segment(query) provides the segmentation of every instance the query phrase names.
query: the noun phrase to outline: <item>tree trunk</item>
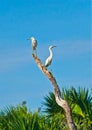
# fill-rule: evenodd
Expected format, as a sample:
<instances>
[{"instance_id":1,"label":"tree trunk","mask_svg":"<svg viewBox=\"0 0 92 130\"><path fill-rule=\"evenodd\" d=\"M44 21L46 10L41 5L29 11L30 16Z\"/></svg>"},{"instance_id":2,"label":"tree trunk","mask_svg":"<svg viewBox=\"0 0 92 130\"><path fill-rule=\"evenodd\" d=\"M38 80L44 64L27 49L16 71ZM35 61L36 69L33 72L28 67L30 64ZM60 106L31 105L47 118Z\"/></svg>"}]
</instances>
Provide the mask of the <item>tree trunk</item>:
<instances>
[{"instance_id":1,"label":"tree trunk","mask_svg":"<svg viewBox=\"0 0 92 130\"><path fill-rule=\"evenodd\" d=\"M72 118L72 114L71 109L69 106L67 101L62 99L60 92L60 90L55 78L54 77L51 72L48 71L46 67L42 64L40 59L34 54L32 54L34 59L36 63L40 69L47 77L51 82L54 88L55 97L57 104L63 108L65 112L67 123L67 124L69 128L69 130L76 130L76 128Z\"/></svg>"}]
</instances>

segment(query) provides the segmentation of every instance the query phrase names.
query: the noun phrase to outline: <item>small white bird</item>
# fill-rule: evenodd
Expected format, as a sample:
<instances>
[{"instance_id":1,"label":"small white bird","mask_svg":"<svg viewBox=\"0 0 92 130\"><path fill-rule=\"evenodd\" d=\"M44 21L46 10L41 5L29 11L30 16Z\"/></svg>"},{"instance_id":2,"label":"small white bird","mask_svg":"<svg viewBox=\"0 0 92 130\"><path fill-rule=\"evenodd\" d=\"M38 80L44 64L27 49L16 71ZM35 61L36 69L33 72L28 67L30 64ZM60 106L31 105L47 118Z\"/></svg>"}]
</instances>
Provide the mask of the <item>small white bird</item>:
<instances>
[{"instance_id":1,"label":"small white bird","mask_svg":"<svg viewBox=\"0 0 92 130\"><path fill-rule=\"evenodd\" d=\"M52 52L52 50L51 49L57 46L49 46L49 50L50 54L48 58L46 59L45 63L45 67L47 67L51 64L53 55Z\"/></svg>"},{"instance_id":2,"label":"small white bird","mask_svg":"<svg viewBox=\"0 0 92 130\"><path fill-rule=\"evenodd\" d=\"M37 45L37 40L33 37L29 38L26 40L31 40L32 43L32 47L33 51L36 51Z\"/></svg>"}]
</instances>

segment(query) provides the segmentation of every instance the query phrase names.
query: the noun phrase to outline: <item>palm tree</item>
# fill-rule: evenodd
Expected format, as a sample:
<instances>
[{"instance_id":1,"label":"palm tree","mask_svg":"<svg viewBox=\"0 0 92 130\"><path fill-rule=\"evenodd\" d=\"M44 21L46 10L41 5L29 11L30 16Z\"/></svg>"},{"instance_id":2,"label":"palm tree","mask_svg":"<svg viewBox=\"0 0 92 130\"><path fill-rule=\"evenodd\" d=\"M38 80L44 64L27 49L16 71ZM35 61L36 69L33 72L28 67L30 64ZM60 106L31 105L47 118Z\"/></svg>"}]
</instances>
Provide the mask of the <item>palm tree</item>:
<instances>
[{"instance_id":1,"label":"palm tree","mask_svg":"<svg viewBox=\"0 0 92 130\"><path fill-rule=\"evenodd\" d=\"M62 89L61 94L64 99L68 101L68 102L71 107L73 113L73 117L76 125L79 130L86 129L84 130L88 129L91 130L92 128L92 98L91 94L89 94L87 89L83 88L78 87L80 88L77 90L73 87L71 87L71 88L67 90L68 89ZM56 103L54 95L51 91L49 94L49 96L47 96L44 98L44 102L43 103L45 106L45 110L43 111L47 113L47 116L53 117L55 114L58 115L57 113L59 113L59 115L62 115L62 121L64 120L64 113L63 111ZM59 120L61 117L59 116L58 116Z\"/></svg>"},{"instance_id":2,"label":"palm tree","mask_svg":"<svg viewBox=\"0 0 92 130\"><path fill-rule=\"evenodd\" d=\"M76 125L79 124L81 124L79 125L83 128L81 129L86 129L87 126L89 130L90 129L89 126L91 126L92 116L91 117L92 113L92 98L91 94L88 93L88 89L82 88L79 87L78 91L76 91L76 89L72 87L70 90L69 88L69 94L67 98L71 105L72 110L74 117L78 117L74 119L76 119ZM65 94L66 93L68 90L65 90Z\"/></svg>"},{"instance_id":3,"label":"palm tree","mask_svg":"<svg viewBox=\"0 0 92 130\"><path fill-rule=\"evenodd\" d=\"M24 105L20 106L22 105L18 105L17 107L8 107L4 109L4 110L0 112L0 130L61 130L61 125L58 123L60 123L59 120L56 119L58 119L55 115L54 118L51 119L47 118L43 115L38 113L39 112L35 112L33 113L28 111L26 106ZM57 121L57 126L56 124Z\"/></svg>"},{"instance_id":4,"label":"palm tree","mask_svg":"<svg viewBox=\"0 0 92 130\"><path fill-rule=\"evenodd\" d=\"M0 128L6 130L25 130L26 127L29 122L28 121L29 117L31 119L32 114L31 111L28 115L27 110L27 109L25 105L23 103L22 107L21 105L19 105L16 107L6 107L2 112L1 110L0 117Z\"/></svg>"},{"instance_id":5,"label":"palm tree","mask_svg":"<svg viewBox=\"0 0 92 130\"><path fill-rule=\"evenodd\" d=\"M29 112L26 106L26 103L25 100L22 104L15 107L7 107L3 110L0 111L0 130L62 130L68 130L66 123L66 122L63 109L61 109L61 107L56 104L54 93L50 92L49 95L49 96L44 97L44 103L43 101L44 107L45 105L44 112L47 114L45 115L41 115L43 114L36 111L34 113L30 111ZM92 96L88 91L88 90L84 88L80 88L77 90L73 87L69 89L62 89L61 94L64 99L68 101L68 102L71 107L73 113L73 117L78 130L92 130Z\"/></svg>"},{"instance_id":6,"label":"palm tree","mask_svg":"<svg viewBox=\"0 0 92 130\"><path fill-rule=\"evenodd\" d=\"M61 107L58 105L57 104L55 100L55 98L54 93L50 92L49 91L49 96L45 96L44 99L46 101L41 103L45 106L47 107L42 111L48 114L46 115L50 117L56 115L58 112L61 113L63 112L63 108L62 110Z\"/></svg>"},{"instance_id":7,"label":"palm tree","mask_svg":"<svg viewBox=\"0 0 92 130\"><path fill-rule=\"evenodd\" d=\"M0 113L0 130L45 130L47 127L47 123L46 125L44 116L39 115L38 112L31 113L33 112L28 111L26 106L24 103L21 105L16 106L18 107L7 107L2 111Z\"/></svg>"}]
</instances>

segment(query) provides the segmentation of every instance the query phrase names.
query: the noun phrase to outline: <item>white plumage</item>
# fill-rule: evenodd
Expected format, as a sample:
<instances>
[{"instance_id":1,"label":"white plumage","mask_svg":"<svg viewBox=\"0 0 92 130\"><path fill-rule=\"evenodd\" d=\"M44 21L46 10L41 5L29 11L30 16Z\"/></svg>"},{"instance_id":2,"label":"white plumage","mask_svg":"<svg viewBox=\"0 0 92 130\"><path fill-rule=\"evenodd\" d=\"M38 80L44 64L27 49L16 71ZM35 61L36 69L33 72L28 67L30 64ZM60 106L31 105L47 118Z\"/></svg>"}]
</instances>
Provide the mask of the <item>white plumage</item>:
<instances>
[{"instance_id":1,"label":"white plumage","mask_svg":"<svg viewBox=\"0 0 92 130\"><path fill-rule=\"evenodd\" d=\"M49 46L49 50L50 54L48 58L47 58L45 62L45 66L47 67L51 64L53 55L52 52L52 48L57 47L55 46Z\"/></svg>"},{"instance_id":2,"label":"white plumage","mask_svg":"<svg viewBox=\"0 0 92 130\"><path fill-rule=\"evenodd\" d=\"M33 37L27 39L30 40L31 40L32 44L32 48L34 52L35 49L36 52L37 46L37 40Z\"/></svg>"}]
</instances>

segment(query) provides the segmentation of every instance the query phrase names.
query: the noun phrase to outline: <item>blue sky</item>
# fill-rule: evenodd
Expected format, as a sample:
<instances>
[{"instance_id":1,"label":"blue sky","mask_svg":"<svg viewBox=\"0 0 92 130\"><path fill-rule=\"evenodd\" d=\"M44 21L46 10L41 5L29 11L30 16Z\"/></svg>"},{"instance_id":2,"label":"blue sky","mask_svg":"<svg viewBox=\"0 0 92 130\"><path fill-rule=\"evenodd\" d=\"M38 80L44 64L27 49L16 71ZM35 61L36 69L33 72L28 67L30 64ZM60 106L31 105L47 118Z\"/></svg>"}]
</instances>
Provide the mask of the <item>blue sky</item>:
<instances>
[{"instance_id":1,"label":"blue sky","mask_svg":"<svg viewBox=\"0 0 92 130\"><path fill-rule=\"evenodd\" d=\"M29 108L33 110L38 108L43 100L43 97L47 95L49 91L53 91L53 88L48 80L37 67L32 57L32 53L31 42L27 41L30 36L34 36L38 42L38 46L37 50L39 58L41 59L44 65L45 60L49 54L48 49L49 45L56 45L57 47L53 49L54 56L53 61L51 65L48 69L52 70L53 73L59 85L60 89L63 87L67 88L71 86L78 88L79 86L86 87L90 89L92 84L91 79L92 79L91 74L91 15L91 0L12 0L14 1L8 0L1 0L0 3L0 109L8 105L15 105L21 103L25 100Z\"/></svg>"}]
</instances>

